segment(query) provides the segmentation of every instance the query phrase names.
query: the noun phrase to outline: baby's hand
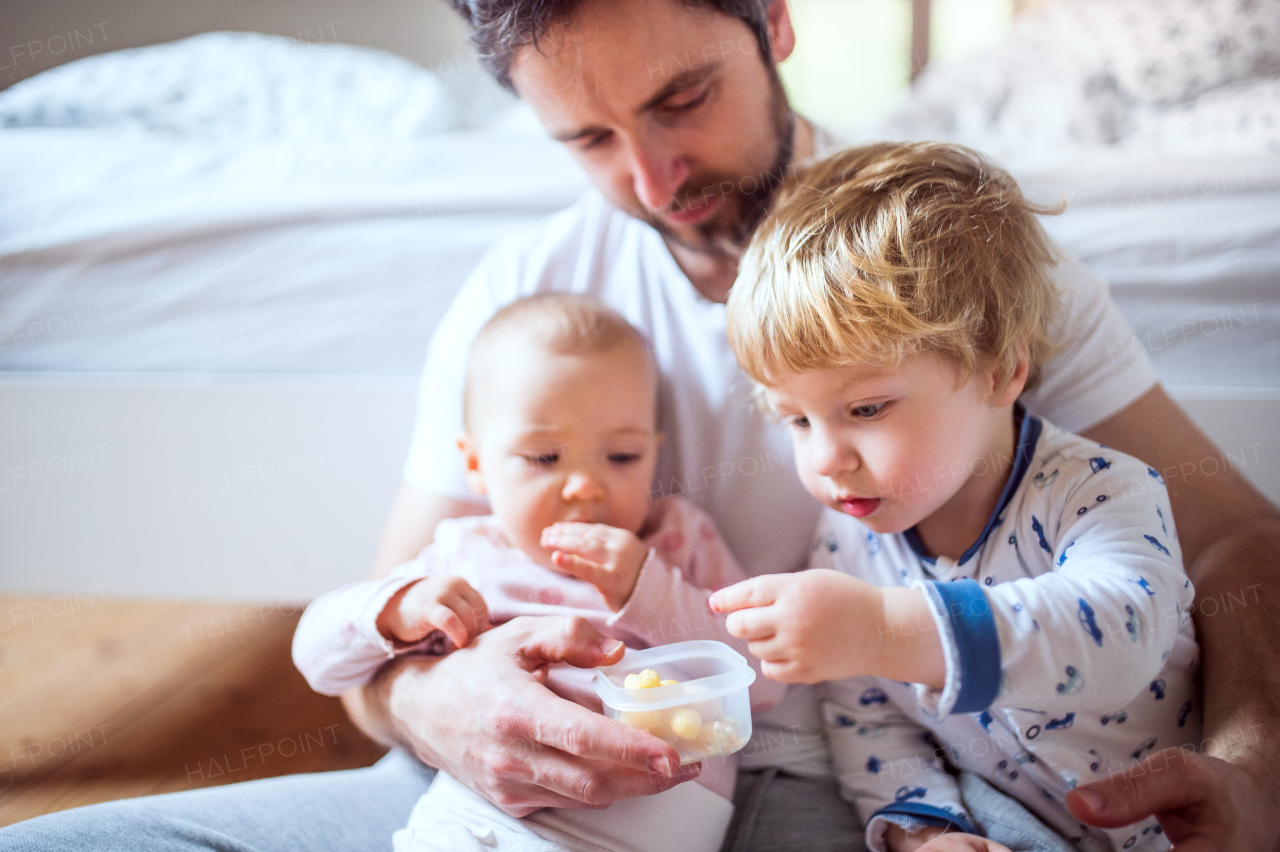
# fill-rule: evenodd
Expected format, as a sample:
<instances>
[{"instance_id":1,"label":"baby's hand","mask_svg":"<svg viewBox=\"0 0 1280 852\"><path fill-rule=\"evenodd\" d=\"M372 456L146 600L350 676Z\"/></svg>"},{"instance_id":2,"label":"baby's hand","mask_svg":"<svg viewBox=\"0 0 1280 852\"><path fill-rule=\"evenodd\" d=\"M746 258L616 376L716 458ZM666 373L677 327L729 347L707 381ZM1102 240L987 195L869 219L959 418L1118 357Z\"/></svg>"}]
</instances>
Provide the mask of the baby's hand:
<instances>
[{"instance_id":1,"label":"baby's hand","mask_svg":"<svg viewBox=\"0 0 1280 852\"><path fill-rule=\"evenodd\" d=\"M575 522L560 522L543 529L540 545L553 551L552 560L556 567L567 574L589 582L598 589L613 612L619 611L629 599L635 587L640 570L648 554L648 548L632 532L606 525Z\"/></svg>"},{"instance_id":2,"label":"baby's hand","mask_svg":"<svg viewBox=\"0 0 1280 852\"><path fill-rule=\"evenodd\" d=\"M459 648L465 647L471 639L489 628L487 607L481 595L462 578L451 576L426 577L399 591L385 605L376 622L378 630L384 637L406 643L416 643L438 628Z\"/></svg>"}]
</instances>

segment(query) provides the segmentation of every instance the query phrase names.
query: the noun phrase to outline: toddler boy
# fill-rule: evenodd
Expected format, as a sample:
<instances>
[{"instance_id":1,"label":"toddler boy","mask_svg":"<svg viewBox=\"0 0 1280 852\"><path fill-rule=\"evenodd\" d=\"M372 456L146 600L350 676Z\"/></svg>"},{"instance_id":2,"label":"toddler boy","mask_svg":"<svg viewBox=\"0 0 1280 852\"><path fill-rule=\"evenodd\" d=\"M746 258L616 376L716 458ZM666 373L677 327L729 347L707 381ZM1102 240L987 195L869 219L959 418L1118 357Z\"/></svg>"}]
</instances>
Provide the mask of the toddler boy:
<instances>
[{"instance_id":1,"label":"toddler boy","mask_svg":"<svg viewBox=\"0 0 1280 852\"><path fill-rule=\"evenodd\" d=\"M1167 492L1158 474L1138 460L1061 430L1021 409L1017 401L1051 353L1057 300L1048 272L1055 255L1035 215L1049 211L1028 203L1009 174L953 144L885 144L846 150L797 174L752 240L728 303L729 336L739 360L792 433L797 469L808 490L828 507L816 533L810 571L757 577L713 595L712 607L730 614L728 630L749 641L767 676L789 682L830 681L823 708L843 793L856 804L872 850L996 849L971 821L945 764L975 772L1020 802L1082 850L1170 848L1155 819L1102 833L1077 821L1067 808L1069 792L1163 748L1197 743L1200 720L1194 677L1199 655L1188 613L1194 592L1182 569Z\"/></svg>"}]
</instances>

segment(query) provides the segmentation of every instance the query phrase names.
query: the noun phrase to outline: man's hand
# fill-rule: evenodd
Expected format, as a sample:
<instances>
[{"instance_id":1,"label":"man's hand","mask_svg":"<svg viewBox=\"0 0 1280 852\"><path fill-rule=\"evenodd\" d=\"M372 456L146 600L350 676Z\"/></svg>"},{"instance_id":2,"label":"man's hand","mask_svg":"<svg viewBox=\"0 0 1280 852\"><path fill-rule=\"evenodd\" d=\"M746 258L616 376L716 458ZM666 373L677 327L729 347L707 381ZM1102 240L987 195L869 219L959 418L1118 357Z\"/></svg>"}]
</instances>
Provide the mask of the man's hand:
<instances>
[{"instance_id":1,"label":"man's hand","mask_svg":"<svg viewBox=\"0 0 1280 852\"><path fill-rule=\"evenodd\" d=\"M1105 828L1125 826L1154 814L1178 852L1272 852L1280 847L1280 839L1274 816L1278 803L1268 798L1269 778L1256 779L1240 767L1211 756L1170 748L1111 778L1076 788L1066 799L1069 810L1082 822Z\"/></svg>"},{"instance_id":2,"label":"man's hand","mask_svg":"<svg viewBox=\"0 0 1280 852\"><path fill-rule=\"evenodd\" d=\"M942 688L946 672L940 641L924 593L914 589L878 587L854 577L827 569L813 569L790 574L761 575L715 592L709 600L712 611L729 613L725 628L735 637L747 639L750 652L762 660L762 672L774 681L812 683L861 675L875 675Z\"/></svg>"},{"instance_id":3,"label":"man's hand","mask_svg":"<svg viewBox=\"0 0 1280 852\"><path fill-rule=\"evenodd\" d=\"M463 579L455 576L441 576L424 578L402 589L390 598L379 615L376 624L379 631L385 638L406 643L417 643L435 630L442 630L458 649L465 647L471 639L490 628L487 607L481 595Z\"/></svg>"},{"instance_id":4,"label":"man's hand","mask_svg":"<svg viewBox=\"0 0 1280 852\"><path fill-rule=\"evenodd\" d=\"M428 764L445 770L512 816L520 817L544 807L599 808L619 800L658 793L700 774L700 765L680 767L677 750L659 738L621 724L555 695L544 686L548 664L564 662L583 668L618 663L624 650L622 643L602 636L583 617L564 617L520 617L482 634L469 646L442 658L402 657L385 668L370 687L378 693L362 705L366 711L386 706L391 716L379 724Z\"/></svg>"},{"instance_id":5,"label":"man's hand","mask_svg":"<svg viewBox=\"0 0 1280 852\"><path fill-rule=\"evenodd\" d=\"M575 522L560 522L547 527L542 533L541 545L554 551L552 557L554 564L563 572L592 584L600 591L611 610L616 613L623 608L634 590L641 569L649 551L637 536L629 531L602 524L591 524Z\"/></svg>"}]
</instances>

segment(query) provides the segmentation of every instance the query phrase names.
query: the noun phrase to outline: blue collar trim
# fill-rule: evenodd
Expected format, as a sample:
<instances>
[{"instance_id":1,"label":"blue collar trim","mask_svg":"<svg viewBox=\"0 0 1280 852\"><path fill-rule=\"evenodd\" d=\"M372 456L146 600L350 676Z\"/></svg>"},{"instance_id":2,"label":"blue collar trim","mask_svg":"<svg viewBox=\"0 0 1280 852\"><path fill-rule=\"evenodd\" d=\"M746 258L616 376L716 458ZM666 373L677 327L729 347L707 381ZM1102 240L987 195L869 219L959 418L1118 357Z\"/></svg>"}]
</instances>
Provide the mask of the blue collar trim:
<instances>
[{"instance_id":1,"label":"blue collar trim","mask_svg":"<svg viewBox=\"0 0 1280 852\"><path fill-rule=\"evenodd\" d=\"M1019 402L1014 405L1015 416L1021 420L1013 466L996 506L976 541L967 548L958 561L957 565L963 565L979 551L994 528L1003 521L1002 515L1021 483L1031 463L1043 429L1043 423L1039 417L1027 414L1023 405ZM915 554L929 565L936 565L936 557L929 554L914 525L903 533L905 539Z\"/></svg>"}]
</instances>

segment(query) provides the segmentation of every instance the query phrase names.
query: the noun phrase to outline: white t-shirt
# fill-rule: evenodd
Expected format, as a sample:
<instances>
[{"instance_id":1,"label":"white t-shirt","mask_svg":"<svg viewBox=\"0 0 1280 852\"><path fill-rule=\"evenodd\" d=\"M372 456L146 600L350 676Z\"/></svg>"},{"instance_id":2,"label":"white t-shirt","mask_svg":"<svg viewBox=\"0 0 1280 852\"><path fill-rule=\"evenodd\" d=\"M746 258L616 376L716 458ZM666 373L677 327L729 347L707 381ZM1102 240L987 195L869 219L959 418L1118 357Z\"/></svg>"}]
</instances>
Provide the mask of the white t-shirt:
<instances>
[{"instance_id":1,"label":"white t-shirt","mask_svg":"<svg viewBox=\"0 0 1280 852\"><path fill-rule=\"evenodd\" d=\"M726 339L725 305L704 299L681 270L660 235L649 225L615 208L593 188L580 201L531 230L499 242L486 255L462 287L432 337L420 385L418 416L402 477L412 485L431 493L475 499L466 485L455 441L462 429L461 409L466 361L472 339L497 308L531 293L568 292L595 296L616 310L649 338L661 373L660 420L664 437L653 487L654 497L682 495L709 514L748 575L803 568L821 507L804 489L795 473L788 434L762 413ZM1053 273L1063 295L1064 351L1045 365L1041 385L1023 398L1028 410L1075 432L1112 416L1147 391L1158 379L1143 349L1127 345L1134 335L1101 282L1078 262L1068 258ZM741 755L740 766L779 765L806 774L831 772L818 708L806 689L793 689L781 705L756 720L757 735ZM825 134L819 135L819 156L831 153L839 146Z\"/></svg>"}]
</instances>

